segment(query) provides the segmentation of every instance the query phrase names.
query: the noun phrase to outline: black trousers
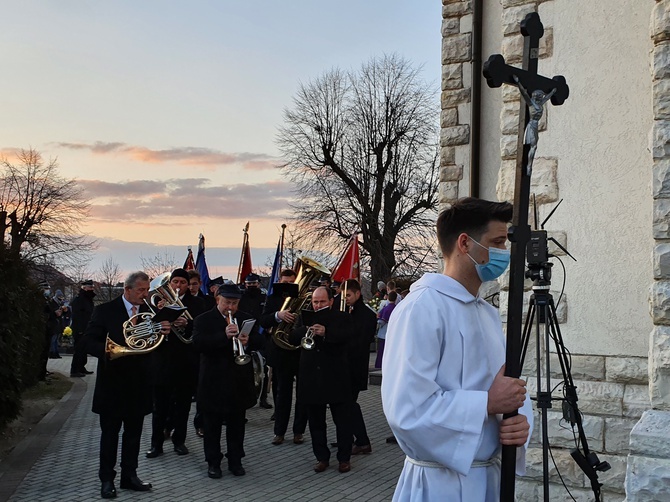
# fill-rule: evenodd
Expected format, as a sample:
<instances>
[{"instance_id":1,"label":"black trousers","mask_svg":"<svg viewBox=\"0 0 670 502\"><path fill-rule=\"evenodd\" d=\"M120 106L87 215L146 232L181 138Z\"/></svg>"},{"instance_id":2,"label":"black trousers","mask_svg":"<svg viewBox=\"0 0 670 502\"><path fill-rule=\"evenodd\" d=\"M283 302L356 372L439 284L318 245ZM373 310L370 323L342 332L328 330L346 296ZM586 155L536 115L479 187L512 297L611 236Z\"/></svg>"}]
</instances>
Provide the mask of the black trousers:
<instances>
[{"instance_id":1,"label":"black trousers","mask_svg":"<svg viewBox=\"0 0 670 502\"><path fill-rule=\"evenodd\" d=\"M357 446L365 446L370 444L370 440L368 436L361 408L357 401L359 391L357 390L353 392L353 398L351 414L351 419L354 442Z\"/></svg>"},{"instance_id":2,"label":"black trousers","mask_svg":"<svg viewBox=\"0 0 670 502\"><path fill-rule=\"evenodd\" d=\"M273 373L276 373L277 383L277 389L274 401L275 403L275 415L274 434L278 436L284 436L287 430L290 416L293 398L294 378L297 383L299 367L299 350L294 352L282 351L286 352L279 357L278 356L277 367L273 369ZM306 407L296 400L292 430L294 435L299 434L304 434L307 424L308 416Z\"/></svg>"},{"instance_id":3,"label":"black trousers","mask_svg":"<svg viewBox=\"0 0 670 502\"><path fill-rule=\"evenodd\" d=\"M187 386L177 386L161 385L153 387L153 404L151 445L154 447L162 447L164 439L163 431L167 428L173 429L172 438L173 444L178 445L184 444L186 437L188 418L191 406L192 393Z\"/></svg>"},{"instance_id":4,"label":"black trousers","mask_svg":"<svg viewBox=\"0 0 670 502\"><path fill-rule=\"evenodd\" d=\"M352 434L350 414L351 414L351 403L347 402L343 403L330 403L331 414L336 428L336 436L338 445L337 458L339 462L349 462L351 456L352 442ZM310 433L312 440L312 447L317 461L329 461L331 453L328 447L326 424L326 404L307 404L308 412Z\"/></svg>"},{"instance_id":5,"label":"black trousers","mask_svg":"<svg viewBox=\"0 0 670 502\"><path fill-rule=\"evenodd\" d=\"M144 416L143 415L123 417L101 413L100 418L101 435L100 444L100 457L99 480L104 481L112 481L116 474L115 468L117 457L119 434L122 424L123 428L121 455L121 478L135 476L137 467Z\"/></svg>"},{"instance_id":6,"label":"black trousers","mask_svg":"<svg viewBox=\"0 0 670 502\"><path fill-rule=\"evenodd\" d=\"M70 372L75 373L83 372L84 369L87 362L86 346L83 342L83 333L73 333L74 345L74 354L73 354Z\"/></svg>"},{"instance_id":7,"label":"black trousers","mask_svg":"<svg viewBox=\"0 0 670 502\"><path fill-rule=\"evenodd\" d=\"M242 409L236 409L226 413L203 412L202 415L204 426L204 444L205 460L211 465L220 465L223 457L221 450L221 436L223 423L225 420L226 426L226 438L228 466L232 468L241 466L241 460L245 455L243 446L245 433L245 418L246 410Z\"/></svg>"}]
</instances>

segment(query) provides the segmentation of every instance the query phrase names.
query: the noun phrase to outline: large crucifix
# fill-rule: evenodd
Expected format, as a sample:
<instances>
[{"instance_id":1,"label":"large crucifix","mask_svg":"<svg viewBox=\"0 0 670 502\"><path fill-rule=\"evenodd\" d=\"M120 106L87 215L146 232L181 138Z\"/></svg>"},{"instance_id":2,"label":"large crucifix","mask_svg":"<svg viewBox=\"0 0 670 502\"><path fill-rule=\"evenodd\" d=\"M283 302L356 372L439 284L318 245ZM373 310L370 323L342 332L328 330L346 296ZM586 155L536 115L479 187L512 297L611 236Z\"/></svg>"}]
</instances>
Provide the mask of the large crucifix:
<instances>
[{"instance_id":1,"label":"large crucifix","mask_svg":"<svg viewBox=\"0 0 670 502\"><path fill-rule=\"evenodd\" d=\"M529 13L520 24L520 31L524 38L522 69L507 65L502 55L492 55L483 66L483 74L489 86L494 88L506 84L518 87L524 99L521 103L517 149L513 220L508 235L511 245L511 254L507 321L506 376L518 378L521 372L523 302L526 256L526 251L531 232L528 220L532 166L539 136L538 125L546 102L550 99L554 106L562 105L569 95L569 89L562 75L549 78L538 75L539 42L545 32L538 13ZM514 502L516 451L515 446L502 446L501 486L501 501Z\"/></svg>"}]
</instances>

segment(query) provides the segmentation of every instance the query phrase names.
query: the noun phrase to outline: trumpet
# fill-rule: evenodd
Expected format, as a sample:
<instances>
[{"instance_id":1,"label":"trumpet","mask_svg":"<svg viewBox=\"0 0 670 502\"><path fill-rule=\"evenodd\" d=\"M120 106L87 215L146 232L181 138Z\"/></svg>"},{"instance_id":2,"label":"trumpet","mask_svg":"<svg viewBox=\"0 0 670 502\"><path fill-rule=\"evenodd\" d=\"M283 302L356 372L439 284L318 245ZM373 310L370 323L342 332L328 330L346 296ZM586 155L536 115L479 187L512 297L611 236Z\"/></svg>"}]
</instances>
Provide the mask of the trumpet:
<instances>
[{"instance_id":1,"label":"trumpet","mask_svg":"<svg viewBox=\"0 0 670 502\"><path fill-rule=\"evenodd\" d=\"M235 363L239 365L245 365L251 362L251 356L245 354L243 345L237 336L232 337L234 357ZM231 310L228 310L228 320L229 324L233 324L237 325L237 321L233 316Z\"/></svg>"},{"instance_id":2,"label":"trumpet","mask_svg":"<svg viewBox=\"0 0 670 502\"><path fill-rule=\"evenodd\" d=\"M308 350L312 350L315 344L314 335L312 329L312 327L308 327L308 328L305 335L301 340L301 347L304 349Z\"/></svg>"}]
</instances>

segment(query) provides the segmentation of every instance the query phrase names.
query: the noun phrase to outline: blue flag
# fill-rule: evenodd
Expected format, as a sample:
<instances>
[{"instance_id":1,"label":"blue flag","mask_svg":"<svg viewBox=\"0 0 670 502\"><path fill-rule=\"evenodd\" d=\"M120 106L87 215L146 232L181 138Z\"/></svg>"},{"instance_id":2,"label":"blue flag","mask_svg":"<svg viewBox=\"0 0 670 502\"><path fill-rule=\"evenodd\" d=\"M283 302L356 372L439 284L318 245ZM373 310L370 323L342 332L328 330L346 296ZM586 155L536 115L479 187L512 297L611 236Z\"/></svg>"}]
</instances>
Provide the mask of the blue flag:
<instances>
[{"instance_id":1,"label":"blue flag","mask_svg":"<svg viewBox=\"0 0 670 502\"><path fill-rule=\"evenodd\" d=\"M279 282L280 278L282 257L281 242L281 237L278 243L275 257L273 265L270 279L270 283L267 292L267 296L271 296L273 292L273 286L275 282Z\"/></svg>"},{"instance_id":2,"label":"blue flag","mask_svg":"<svg viewBox=\"0 0 670 502\"><path fill-rule=\"evenodd\" d=\"M200 233L199 240L198 249L196 263L195 267L198 273L200 274L202 283L200 288L204 295L208 295L209 278L210 280L207 266L205 258L205 240L204 236Z\"/></svg>"}]
</instances>

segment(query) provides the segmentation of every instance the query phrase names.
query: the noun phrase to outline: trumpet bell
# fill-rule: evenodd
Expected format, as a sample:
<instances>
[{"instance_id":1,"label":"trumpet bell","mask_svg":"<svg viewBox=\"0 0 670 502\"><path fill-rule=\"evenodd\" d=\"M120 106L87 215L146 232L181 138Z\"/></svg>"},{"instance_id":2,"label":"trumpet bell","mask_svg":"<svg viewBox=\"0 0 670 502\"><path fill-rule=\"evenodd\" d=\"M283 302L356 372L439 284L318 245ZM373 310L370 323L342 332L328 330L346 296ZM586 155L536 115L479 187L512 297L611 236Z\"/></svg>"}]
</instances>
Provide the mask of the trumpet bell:
<instances>
[{"instance_id":1,"label":"trumpet bell","mask_svg":"<svg viewBox=\"0 0 670 502\"><path fill-rule=\"evenodd\" d=\"M304 349L308 350L312 350L315 344L314 339L310 337L304 337L301 341L301 347Z\"/></svg>"},{"instance_id":2,"label":"trumpet bell","mask_svg":"<svg viewBox=\"0 0 670 502\"><path fill-rule=\"evenodd\" d=\"M241 365L245 365L251 362L252 359L250 355L245 354L241 354L237 356L234 358L236 364Z\"/></svg>"}]
</instances>

